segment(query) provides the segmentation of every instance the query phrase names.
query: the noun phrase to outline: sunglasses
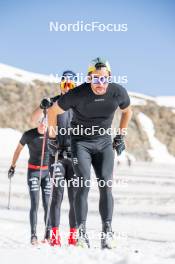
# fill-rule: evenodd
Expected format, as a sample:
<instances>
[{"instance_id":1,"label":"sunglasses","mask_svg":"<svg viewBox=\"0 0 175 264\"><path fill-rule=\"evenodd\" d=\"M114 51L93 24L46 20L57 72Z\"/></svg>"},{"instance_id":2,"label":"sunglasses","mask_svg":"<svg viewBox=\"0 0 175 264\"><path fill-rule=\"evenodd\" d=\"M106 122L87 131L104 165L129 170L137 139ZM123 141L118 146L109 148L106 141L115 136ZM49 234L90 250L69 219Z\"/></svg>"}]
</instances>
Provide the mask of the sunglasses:
<instances>
[{"instance_id":1,"label":"sunglasses","mask_svg":"<svg viewBox=\"0 0 175 264\"><path fill-rule=\"evenodd\" d=\"M92 83L95 84L105 84L109 82L109 79L108 81L109 77L104 76L96 77L98 76L93 76L92 79Z\"/></svg>"},{"instance_id":2,"label":"sunglasses","mask_svg":"<svg viewBox=\"0 0 175 264\"><path fill-rule=\"evenodd\" d=\"M75 84L75 83L71 81L67 82L69 81L61 81L60 86L62 90L70 89L68 90L74 89L76 85Z\"/></svg>"}]
</instances>

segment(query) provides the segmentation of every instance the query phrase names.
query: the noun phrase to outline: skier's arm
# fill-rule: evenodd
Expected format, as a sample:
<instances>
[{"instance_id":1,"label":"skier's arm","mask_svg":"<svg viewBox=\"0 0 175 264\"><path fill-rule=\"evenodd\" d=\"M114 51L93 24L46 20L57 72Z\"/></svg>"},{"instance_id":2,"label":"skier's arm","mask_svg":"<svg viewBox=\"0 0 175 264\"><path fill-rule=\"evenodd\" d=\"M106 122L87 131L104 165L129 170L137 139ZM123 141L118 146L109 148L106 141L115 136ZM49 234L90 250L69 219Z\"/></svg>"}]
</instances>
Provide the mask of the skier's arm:
<instances>
[{"instance_id":1,"label":"skier's arm","mask_svg":"<svg viewBox=\"0 0 175 264\"><path fill-rule=\"evenodd\" d=\"M132 116L132 114L130 98L127 91L124 87L120 86L118 88L118 92L119 94L117 98L119 107L122 113L120 121L119 130L120 128L120 133L126 135L126 131L130 120Z\"/></svg>"},{"instance_id":2,"label":"skier's arm","mask_svg":"<svg viewBox=\"0 0 175 264\"><path fill-rule=\"evenodd\" d=\"M126 107L128 108L122 109L121 108L122 113L120 121L120 125L119 126L121 132L123 129L127 129L129 122L131 119L132 115L132 111L131 106Z\"/></svg>"},{"instance_id":3,"label":"skier's arm","mask_svg":"<svg viewBox=\"0 0 175 264\"><path fill-rule=\"evenodd\" d=\"M53 106L48 109L48 120L49 136L51 138L55 138L56 136L56 131L57 119L57 115L63 114L65 111L59 106L57 102L53 104Z\"/></svg>"},{"instance_id":4,"label":"skier's arm","mask_svg":"<svg viewBox=\"0 0 175 264\"><path fill-rule=\"evenodd\" d=\"M14 153L11 166L15 168L16 164L17 161L22 150L24 146L23 145L19 143Z\"/></svg>"}]
</instances>

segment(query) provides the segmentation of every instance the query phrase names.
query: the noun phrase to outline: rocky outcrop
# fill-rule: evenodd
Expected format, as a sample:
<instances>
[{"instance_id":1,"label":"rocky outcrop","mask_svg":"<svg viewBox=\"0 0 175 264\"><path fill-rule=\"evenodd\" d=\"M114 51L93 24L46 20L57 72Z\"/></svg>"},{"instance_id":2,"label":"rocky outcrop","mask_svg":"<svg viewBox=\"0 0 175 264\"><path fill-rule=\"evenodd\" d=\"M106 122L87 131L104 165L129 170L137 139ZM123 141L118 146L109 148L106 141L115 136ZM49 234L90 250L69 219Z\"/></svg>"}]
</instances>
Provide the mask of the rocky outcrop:
<instances>
[{"instance_id":1,"label":"rocky outcrop","mask_svg":"<svg viewBox=\"0 0 175 264\"><path fill-rule=\"evenodd\" d=\"M39 104L43 97L58 95L58 85L54 83L47 83L37 80L35 80L30 83L22 83L12 79L4 78L0 78L0 127L7 128L7 127L16 129L22 132L30 128L31 128L30 117L32 112ZM133 105L133 116L128 129L127 144L128 152L135 156L136 160L142 160L147 161L151 160L148 150L150 149L150 144L147 135L143 129L137 114L142 112L148 116L153 121L155 129L155 134L159 141L167 146L169 153L175 156L175 114L170 107L159 106L156 102L145 98L145 104L139 105ZM117 126L120 113L117 111L114 118L113 125Z\"/></svg>"},{"instance_id":2,"label":"rocky outcrop","mask_svg":"<svg viewBox=\"0 0 175 264\"><path fill-rule=\"evenodd\" d=\"M1 104L0 111L0 127L6 128L7 127L13 128L21 131L22 132L27 129L31 128L30 117L32 112L39 104L42 98L45 97L56 94L58 93L58 89L56 84L44 83L40 81L34 81L33 84L24 84L11 79L2 78L4 79L0 79L0 106Z\"/></svg>"}]
</instances>

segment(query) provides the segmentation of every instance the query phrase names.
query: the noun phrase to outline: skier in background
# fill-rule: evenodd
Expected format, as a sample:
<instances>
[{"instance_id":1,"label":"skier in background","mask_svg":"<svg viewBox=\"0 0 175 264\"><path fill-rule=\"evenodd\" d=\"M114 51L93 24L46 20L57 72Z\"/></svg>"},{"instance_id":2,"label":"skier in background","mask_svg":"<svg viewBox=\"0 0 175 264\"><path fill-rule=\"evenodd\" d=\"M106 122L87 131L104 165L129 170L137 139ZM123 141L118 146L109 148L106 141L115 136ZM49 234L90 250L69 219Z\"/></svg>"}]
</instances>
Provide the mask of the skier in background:
<instances>
[{"instance_id":1,"label":"skier in background","mask_svg":"<svg viewBox=\"0 0 175 264\"><path fill-rule=\"evenodd\" d=\"M50 174L53 178L53 172L55 168L55 180L53 186L52 202L51 203L50 213L52 229L52 234L50 244L53 246L61 246L60 227L61 204L63 199L64 189L63 181L66 180L67 184L68 196L70 208L69 211L69 220L70 230L68 240L68 245L76 245L77 241L76 236L76 221L74 203L75 199L76 189L73 185L74 180L76 179L73 168L71 159L70 136L68 129L70 128L73 115L71 108L63 114L57 116L57 121L58 133L57 137L55 141L50 141L48 145L50 152L49 162ZM63 72L62 77L61 84L60 82L61 95L51 98L46 98L42 100L40 106L33 112L32 117L33 122L37 120L37 118L41 116L43 109L47 109L52 106L54 102L55 102L70 90L73 90L76 86L77 79L76 74L72 71L68 70ZM56 144L56 148L58 152L58 161L54 165L55 157L55 152L52 151L52 144ZM66 130L66 134L61 134L62 129Z\"/></svg>"},{"instance_id":2,"label":"skier in background","mask_svg":"<svg viewBox=\"0 0 175 264\"><path fill-rule=\"evenodd\" d=\"M51 188L50 181L48 165L49 159L49 154L48 149L46 144L44 155L43 165L41 168L41 161L42 151L44 132L46 128L42 119L38 124L37 128L32 129L25 132L22 136L18 144L13 156L12 162L10 168L8 172L8 178L12 178L14 175L17 161L24 146L27 145L29 150L28 171L27 175L27 179L31 204L30 213L31 238L31 244L37 244L38 240L37 235L37 215L39 204L39 191L41 187L42 193L42 200L44 211L44 221L46 222L47 211ZM46 240L50 240L50 228L51 230L50 222L49 218L48 226L45 238ZM39 180L40 174L40 170L42 170L41 176L41 181ZM45 142L47 143L47 137Z\"/></svg>"}]
</instances>

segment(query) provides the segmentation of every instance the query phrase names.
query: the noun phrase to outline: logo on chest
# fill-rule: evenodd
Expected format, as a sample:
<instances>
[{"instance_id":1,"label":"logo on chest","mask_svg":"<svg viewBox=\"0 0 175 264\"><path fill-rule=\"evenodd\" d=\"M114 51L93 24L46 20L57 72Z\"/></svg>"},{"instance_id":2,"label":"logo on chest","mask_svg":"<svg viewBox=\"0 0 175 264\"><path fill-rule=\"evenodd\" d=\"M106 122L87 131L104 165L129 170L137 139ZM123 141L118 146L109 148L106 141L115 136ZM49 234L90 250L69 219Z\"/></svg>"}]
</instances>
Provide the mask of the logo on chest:
<instances>
[{"instance_id":1,"label":"logo on chest","mask_svg":"<svg viewBox=\"0 0 175 264\"><path fill-rule=\"evenodd\" d=\"M94 103L95 102L105 101L105 99L103 98L99 99L94 99Z\"/></svg>"}]
</instances>

